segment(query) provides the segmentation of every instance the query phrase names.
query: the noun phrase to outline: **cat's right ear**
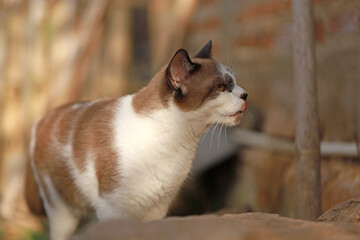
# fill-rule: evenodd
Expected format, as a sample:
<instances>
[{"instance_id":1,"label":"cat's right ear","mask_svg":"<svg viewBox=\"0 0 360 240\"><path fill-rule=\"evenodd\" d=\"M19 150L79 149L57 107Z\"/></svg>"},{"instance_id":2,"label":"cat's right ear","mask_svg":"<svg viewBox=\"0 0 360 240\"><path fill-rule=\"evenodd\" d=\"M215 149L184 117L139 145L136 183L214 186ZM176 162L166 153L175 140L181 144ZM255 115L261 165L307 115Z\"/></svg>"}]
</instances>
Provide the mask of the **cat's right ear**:
<instances>
[{"instance_id":1,"label":"cat's right ear","mask_svg":"<svg viewBox=\"0 0 360 240\"><path fill-rule=\"evenodd\" d=\"M210 39L195 55L194 57L197 58L211 58L212 56L212 42Z\"/></svg>"},{"instance_id":2,"label":"cat's right ear","mask_svg":"<svg viewBox=\"0 0 360 240\"><path fill-rule=\"evenodd\" d=\"M185 94L187 93L186 82L191 73L195 70L197 64L193 63L189 57L187 51L183 49L179 49L174 55L169 64L166 71L167 75L168 83L173 90L181 90L181 93Z\"/></svg>"}]
</instances>

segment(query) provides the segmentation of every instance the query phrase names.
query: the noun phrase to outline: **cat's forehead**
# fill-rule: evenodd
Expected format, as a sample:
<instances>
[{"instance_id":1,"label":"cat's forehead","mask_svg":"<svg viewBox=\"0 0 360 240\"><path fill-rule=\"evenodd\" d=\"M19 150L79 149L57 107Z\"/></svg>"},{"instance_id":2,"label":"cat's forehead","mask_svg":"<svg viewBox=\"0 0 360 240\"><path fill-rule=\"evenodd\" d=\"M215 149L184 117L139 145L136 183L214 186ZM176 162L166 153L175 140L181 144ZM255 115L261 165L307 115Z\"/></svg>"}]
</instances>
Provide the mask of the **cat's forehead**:
<instances>
[{"instance_id":1,"label":"cat's forehead","mask_svg":"<svg viewBox=\"0 0 360 240\"><path fill-rule=\"evenodd\" d=\"M221 67L220 66L217 62L212 59L201 59L195 58L194 61L194 63L198 64L201 66L200 70L202 73L203 74L207 74L212 75L216 74L218 75L222 75L221 71Z\"/></svg>"},{"instance_id":2,"label":"cat's forehead","mask_svg":"<svg viewBox=\"0 0 360 240\"><path fill-rule=\"evenodd\" d=\"M218 71L220 72L223 77L225 77L227 75L231 77L233 79L235 79L235 73L229 69L229 68L224 65L220 63L218 63L217 68L218 66Z\"/></svg>"},{"instance_id":3,"label":"cat's forehead","mask_svg":"<svg viewBox=\"0 0 360 240\"><path fill-rule=\"evenodd\" d=\"M201 65L200 75L204 76L205 75L213 77L219 77L223 79L230 77L234 82L235 78L235 73L223 64L219 63L212 59L196 59L194 62Z\"/></svg>"}]
</instances>

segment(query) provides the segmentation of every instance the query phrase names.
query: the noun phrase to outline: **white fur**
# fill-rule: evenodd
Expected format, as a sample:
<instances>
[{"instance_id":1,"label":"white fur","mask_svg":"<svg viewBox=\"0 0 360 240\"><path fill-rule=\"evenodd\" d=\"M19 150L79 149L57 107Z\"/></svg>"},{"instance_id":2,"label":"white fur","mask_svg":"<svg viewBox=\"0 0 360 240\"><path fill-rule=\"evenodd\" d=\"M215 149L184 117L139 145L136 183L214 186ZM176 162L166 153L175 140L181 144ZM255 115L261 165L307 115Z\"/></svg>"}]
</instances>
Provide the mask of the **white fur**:
<instances>
[{"instance_id":1,"label":"white fur","mask_svg":"<svg viewBox=\"0 0 360 240\"><path fill-rule=\"evenodd\" d=\"M58 194L53 185L51 181L49 176L43 173L42 172L41 177L46 188L47 189L51 199L47 199L45 193L40 184L40 177L34 162L34 154L36 143L36 130L39 120L37 120L34 124L31 130L30 151L30 164L33 171L34 177L38 187L41 198L43 199L44 207L46 211L49 218L50 226L50 235L52 240L63 240L68 239L75 230L79 219L74 215ZM50 200L53 204L53 206L49 204Z\"/></svg>"},{"instance_id":2,"label":"white fur","mask_svg":"<svg viewBox=\"0 0 360 240\"><path fill-rule=\"evenodd\" d=\"M52 206L48 204L46 208L46 211L48 215L50 223L50 236L52 240L62 240L69 239L71 235L76 229L79 219L71 210L59 195L53 185L51 180L49 176L43 175L44 182L47 189L50 195Z\"/></svg>"},{"instance_id":3,"label":"white fur","mask_svg":"<svg viewBox=\"0 0 360 240\"><path fill-rule=\"evenodd\" d=\"M97 212L100 219L113 218L126 218L131 217L140 220L149 220L158 219L164 217L167 211L169 205L185 179L191 167L192 160L195 154L196 146L200 133L193 135L192 130L175 107L170 104L170 108L157 111L149 116L141 116L135 113L131 104L132 96L124 97L120 106L116 113L115 125L115 133L116 145L120 155L119 168L121 175L121 186L113 193L106 196L105 206L99 206L101 210Z\"/></svg>"}]
</instances>

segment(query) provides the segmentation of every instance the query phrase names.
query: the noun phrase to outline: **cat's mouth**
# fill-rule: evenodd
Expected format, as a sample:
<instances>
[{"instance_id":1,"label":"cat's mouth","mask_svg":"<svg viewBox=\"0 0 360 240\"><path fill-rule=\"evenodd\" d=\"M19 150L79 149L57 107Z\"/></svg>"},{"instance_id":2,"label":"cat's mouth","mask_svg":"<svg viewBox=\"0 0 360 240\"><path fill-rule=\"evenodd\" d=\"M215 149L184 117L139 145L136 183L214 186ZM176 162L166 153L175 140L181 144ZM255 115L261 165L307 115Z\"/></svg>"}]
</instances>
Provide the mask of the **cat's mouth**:
<instances>
[{"instance_id":1,"label":"cat's mouth","mask_svg":"<svg viewBox=\"0 0 360 240\"><path fill-rule=\"evenodd\" d=\"M241 116L240 115L244 112L240 110L241 111L238 111L234 113L223 114L224 117L229 117L229 118Z\"/></svg>"},{"instance_id":2,"label":"cat's mouth","mask_svg":"<svg viewBox=\"0 0 360 240\"><path fill-rule=\"evenodd\" d=\"M233 114L228 114L224 116L228 117L236 117L242 114L244 112L240 110L241 111L237 111L237 112Z\"/></svg>"},{"instance_id":3,"label":"cat's mouth","mask_svg":"<svg viewBox=\"0 0 360 240\"><path fill-rule=\"evenodd\" d=\"M236 119L240 118L243 112L243 110L240 110L234 113L221 114L223 115L221 116L232 119Z\"/></svg>"},{"instance_id":4,"label":"cat's mouth","mask_svg":"<svg viewBox=\"0 0 360 240\"><path fill-rule=\"evenodd\" d=\"M224 116L229 117L236 117L240 116L243 112L244 111L248 108L248 102L246 101L244 101L244 103L240 110L232 114L227 114Z\"/></svg>"}]
</instances>

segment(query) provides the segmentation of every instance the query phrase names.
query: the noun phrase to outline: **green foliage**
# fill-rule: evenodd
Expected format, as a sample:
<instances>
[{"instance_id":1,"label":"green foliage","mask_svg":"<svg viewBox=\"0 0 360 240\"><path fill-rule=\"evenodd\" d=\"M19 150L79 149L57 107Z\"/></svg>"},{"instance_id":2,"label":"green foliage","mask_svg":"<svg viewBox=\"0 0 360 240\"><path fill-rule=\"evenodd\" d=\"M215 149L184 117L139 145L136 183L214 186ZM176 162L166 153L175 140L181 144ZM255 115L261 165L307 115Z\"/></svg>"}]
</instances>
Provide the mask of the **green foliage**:
<instances>
[{"instance_id":1,"label":"green foliage","mask_svg":"<svg viewBox=\"0 0 360 240\"><path fill-rule=\"evenodd\" d=\"M6 239L5 238L5 236L3 235L5 235L2 229L0 229L0 240Z\"/></svg>"},{"instance_id":2,"label":"green foliage","mask_svg":"<svg viewBox=\"0 0 360 240\"><path fill-rule=\"evenodd\" d=\"M25 233L22 240L49 240L49 235L47 223L43 222L42 223L43 226L41 231L29 231L25 232Z\"/></svg>"},{"instance_id":3,"label":"green foliage","mask_svg":"<svg viewBox=\"0 0 360 240\"><path fill-rule=\"evenodd\" d=\"M5 238L5 234L3 228L3 221L4 220L0 219L0 240L4 240Z\"/></svg>"},{"instance_id":4,"label":"green foliage","mask_svg":"<svg viewBox=\"0 0 360 240\"><path fill-rule=\"evenodd\" d=\"M42 231L37 232L33 231L29 232L27 232L23 238L23 240L49 240L48 234L44 231L40 232Z\"/></svg>"}]
</instances>

